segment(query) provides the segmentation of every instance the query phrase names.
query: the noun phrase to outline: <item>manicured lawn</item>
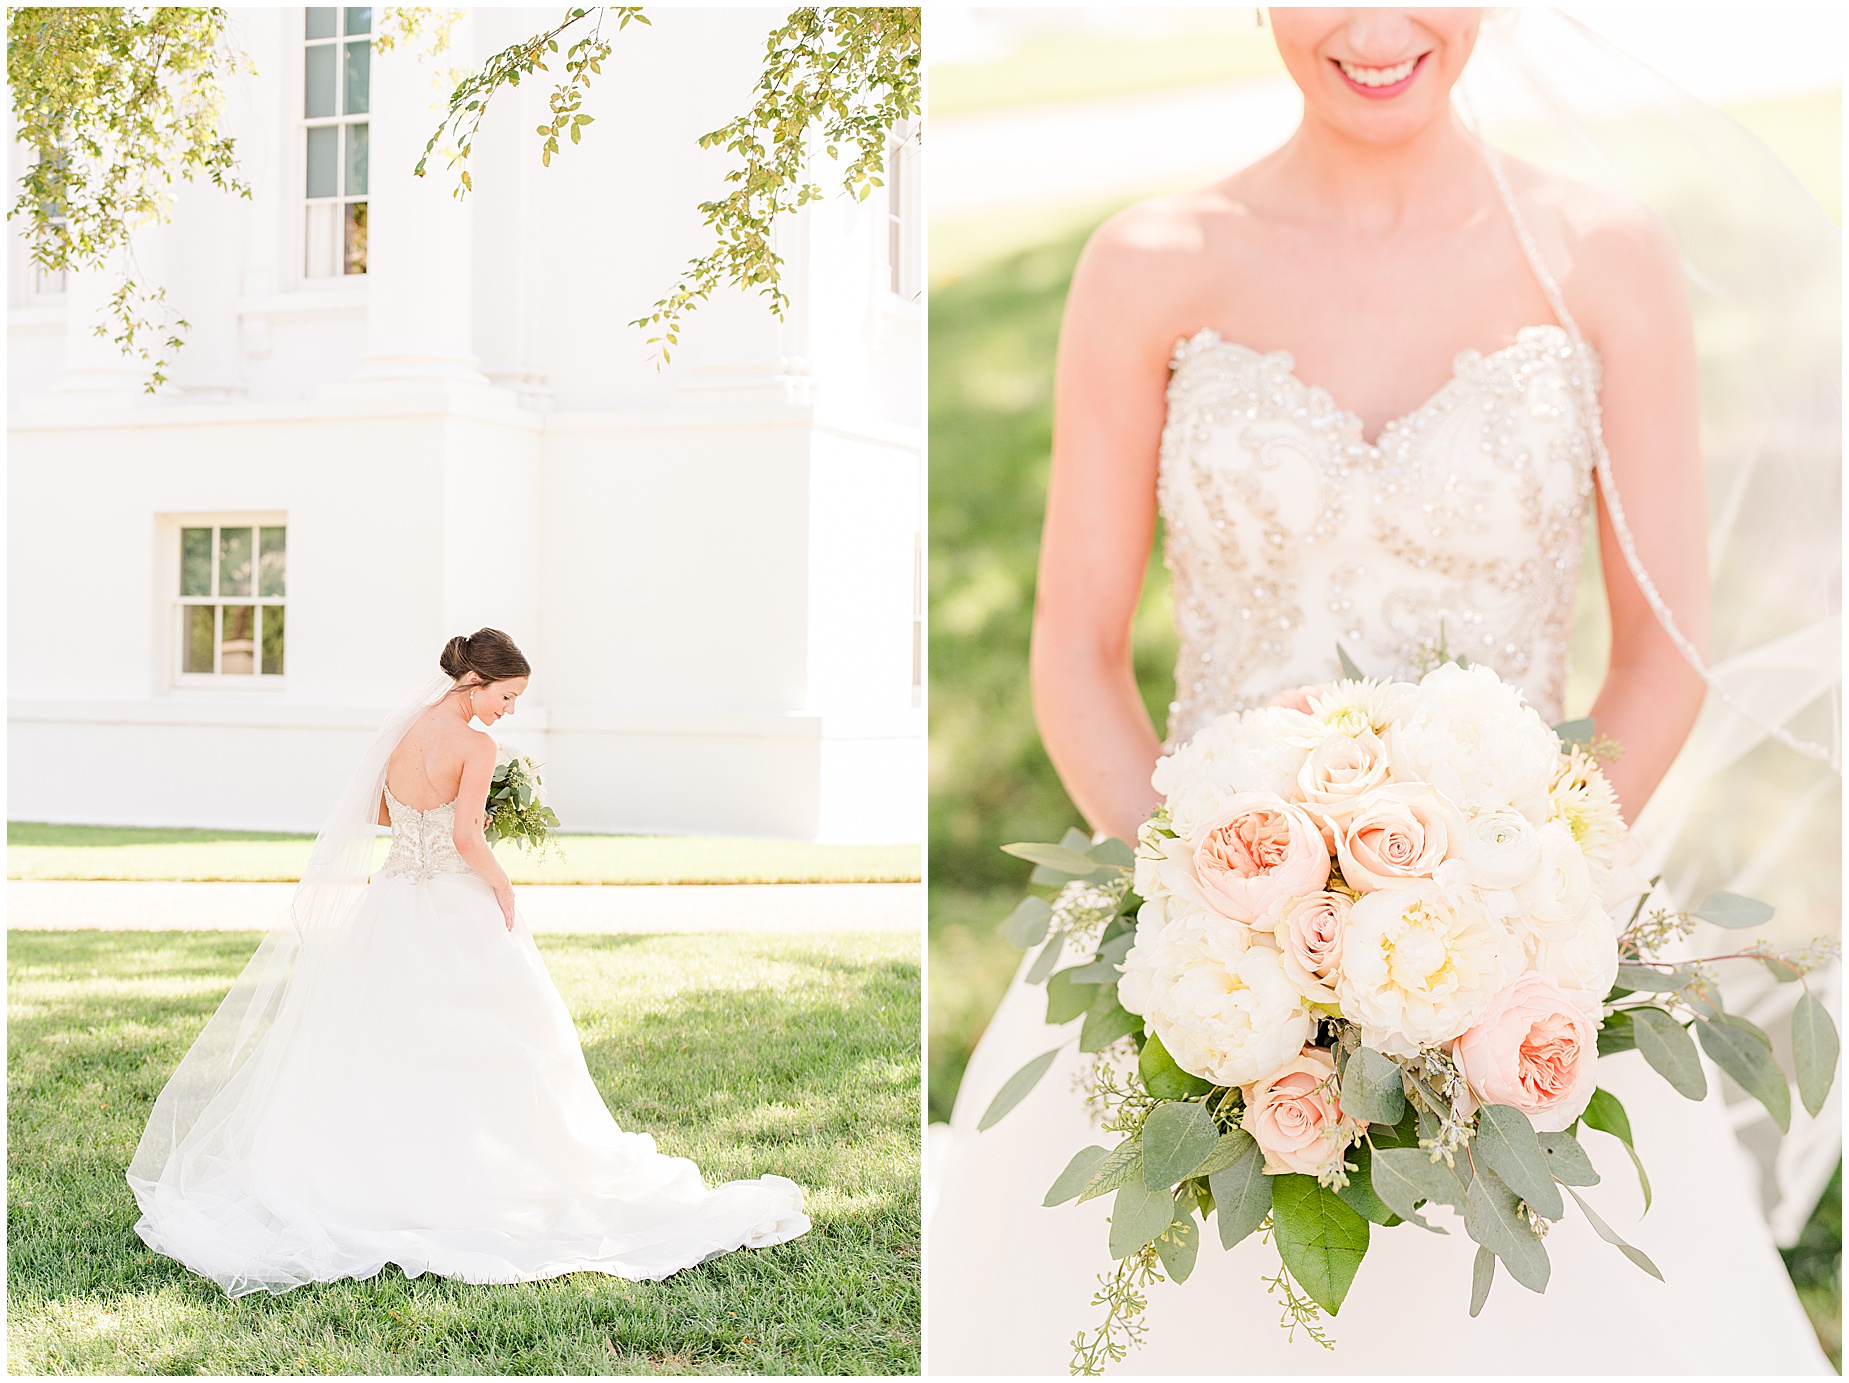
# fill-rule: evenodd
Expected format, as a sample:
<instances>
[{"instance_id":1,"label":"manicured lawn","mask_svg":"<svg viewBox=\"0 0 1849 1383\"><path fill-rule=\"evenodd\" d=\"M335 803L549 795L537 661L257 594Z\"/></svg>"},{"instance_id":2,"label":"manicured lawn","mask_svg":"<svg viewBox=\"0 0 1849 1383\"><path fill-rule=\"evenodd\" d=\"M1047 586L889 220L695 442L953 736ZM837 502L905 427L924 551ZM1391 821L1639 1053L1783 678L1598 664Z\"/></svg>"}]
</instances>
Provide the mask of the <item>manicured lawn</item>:
<instances>
[{"instance_id":1,"label":"manicured lawn","mask_svg":"<svg viewBox=\"0 0 1849 1383\"><path fill-rule=\"evenodd\" d=\"M695 1158L710 1182L781 1172L806 1187L815 1228L805 1238L764 1251L735 1253L654 1284L630 1284L591 1274L520 1286L479 1287L400 1274L236 1299L146 1249L132 1231L137 1212L122 1176L154 1096L257 942L256 933L9 932L8 1333L12 1373L916 1373L919 1362L918 963L914 938L896 935L543 937L540 947L577 1021L592 1074L622 1125L653 1132L664 1151Z\"/></svg>"},{"instance_id":2,"label":"manicured lawn","mask_svg":"<svg viewBox=\"0 0 1849 1383\"><path fill-rule=\"evenodd\" d=\"M495 851L515 884L601 884L906 882L919 880L921 852L917 846L826 845L773 839L599 835L556 836L560 848L538 859L509 844ZM313 836L232 831L75 826L14 822L8 824L8 878L42 880L181 880L293 881L299 878L312 846ZM389 842L382 836L375 847L381 860Z\"/></svg>"}]
</instances>

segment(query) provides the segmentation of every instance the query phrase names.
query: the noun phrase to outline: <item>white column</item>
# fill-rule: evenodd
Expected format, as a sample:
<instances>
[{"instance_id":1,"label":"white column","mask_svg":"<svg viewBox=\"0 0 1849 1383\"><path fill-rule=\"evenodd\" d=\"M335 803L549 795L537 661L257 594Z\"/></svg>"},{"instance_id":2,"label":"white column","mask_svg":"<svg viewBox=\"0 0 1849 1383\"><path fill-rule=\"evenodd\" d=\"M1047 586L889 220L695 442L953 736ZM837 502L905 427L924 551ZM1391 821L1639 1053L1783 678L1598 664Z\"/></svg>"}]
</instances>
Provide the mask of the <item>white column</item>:
<instances>
[{"instance_id":1,"label":"white column","mask_svg":"<svg viewBox=\"0 0 1849 1383\"><path fill-rule=\"evenodd\" d=\"M438 70L451 65L466 66L474 61L473 23L465 9L452 30L452 53L434 59L420 42L372 57L368 239L368 343L356 377L363 381L442 380L485 384L472 348L472 219L469 207L451 195L456 176L439 153L432 153L425 178L416 178L412 171L447 105L448 87Z\"/></svg>"},{"instance_id":2,"label":"white column","mask_svg":"<svg viewBox=\"0 0 1849 1383\"><path fill-rule=\"evenodd\" d=\"M699 406L717 402L806 406L814 400L808 358L810 241L813 229L810 207L780 220L773 228L773 246L782 259L781 283L789 302L782 322L770 311L769 300L756 292L726 287L693 308L684 320L681 346L672 365L677 374L672 391L676 405Z\"/></svg>"}]
</instances>

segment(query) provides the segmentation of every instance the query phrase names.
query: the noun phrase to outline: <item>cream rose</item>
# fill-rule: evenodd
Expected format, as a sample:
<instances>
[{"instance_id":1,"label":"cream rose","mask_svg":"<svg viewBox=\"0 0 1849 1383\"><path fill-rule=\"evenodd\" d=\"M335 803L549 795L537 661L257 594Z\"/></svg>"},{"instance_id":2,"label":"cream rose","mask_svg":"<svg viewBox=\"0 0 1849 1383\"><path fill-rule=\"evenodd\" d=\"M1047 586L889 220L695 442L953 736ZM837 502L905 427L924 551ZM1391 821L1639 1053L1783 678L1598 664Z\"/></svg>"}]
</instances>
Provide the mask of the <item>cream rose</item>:
<instances>
[{"instance_id":1,"label":"cream rose","mask_svg":"<svg viewBox=\"0 0 1849 1383\"><path fill-rule=\"evenodd\" d=\"M1289 899L1322 889L1330 874L1330 860L1322 834L1314 820L1302 809L1269 792L1251 792L1234 795L1216 818L1207 824L1195 846L1193 860L1196 876L1211 905L1225 916L1251 925L1269 928Z\"/></svg>"},{"instance_id":2,"label":"cream rose","mask_svg":"<svg viewBox=\"0 0 1849 1383\"><path fill-rule=\"evenodd\" d=\"M1354 735L1331 733L1310 750L1297 776L1298 796L1303 803L1330 818L1338 829L1345 829L1364 796L1389 784L1391 770L1385 745L1371 730L1365 729Z\"/></svg>"},{"instance_id":3,"label":"cream rose","mask_svg":"<svg viewBox=\"0 0 1849 1383\"><path fill-rule=\"evenodd\" d=\"M1411 1057L1422 1047L1449 1042L1476 1021L1493 996L1523 968L1522 944L1493 916L1476 890L1470 887L1461 862L1442 865L1435 877L1367 894L1354 904L1344 931L1340 972L1335 988L1344 1017L1360 1026L1364 1044L1387 1054Z\"/></svg>"},{"instance_id":4,"label":"cream rose","mask_svg":"<svg viewBox=\"0 0 1849 1383\"><path fill-rule=\"evenodd\" d=\"M1359 800L1346 827L1337 837L1336 849L1345 881L1354 889L1364 892L1401 885L1412 879L1430 877L1462 841L1463 822L1456 810L1426 783L1403 783L1379 788Z\"/></svg>"},{"instance_id":5,"label":"cream rose","mask_svg":"<svg viewBox=\"0 0 1849 1383\"><path fill-rule=\"evenodd\" d=\"M1482 1103L1507 1105L1521 1110L1539 1132L1565 1130L1585 1110L1596 1086L1597 1034L1601 1019L1599 1001L1585 992L1563 988L1548 977L1526 973L1495 995L1478 1020L1457 1039L1453 1055L1470 1089Z\"/></svg>"},{"instance_id":6,"label":"cream rose","mask_svg":"<svg viewBox=\"0 0 1849 1383\"><path fill-rule=\"evenodd\" d=\"M1316 1176L1337 1162L1363 1126L1343 1114L1339 1102L1334 1061L1328 1050L1306 1045L1298 1056L1277 1072L1246 1087L1241 1127L1252 1136L1264 1153L1267 1174L1298 1173Z\"/></svg>"},{"instance_id":7,"label":"cream rose","mask_svg":"<svg viewBox=\"0 0 1849 1383\"><path fill-rule=\"evenodd\" d=\"M1353 902L1346 894L1324 890L1290 900L1282 910L1274 930L1282 966L1289 977L1313 1003L1337 1007L1334 982L1340 966L1342 938Z\"/></svg>"}]
</instances>

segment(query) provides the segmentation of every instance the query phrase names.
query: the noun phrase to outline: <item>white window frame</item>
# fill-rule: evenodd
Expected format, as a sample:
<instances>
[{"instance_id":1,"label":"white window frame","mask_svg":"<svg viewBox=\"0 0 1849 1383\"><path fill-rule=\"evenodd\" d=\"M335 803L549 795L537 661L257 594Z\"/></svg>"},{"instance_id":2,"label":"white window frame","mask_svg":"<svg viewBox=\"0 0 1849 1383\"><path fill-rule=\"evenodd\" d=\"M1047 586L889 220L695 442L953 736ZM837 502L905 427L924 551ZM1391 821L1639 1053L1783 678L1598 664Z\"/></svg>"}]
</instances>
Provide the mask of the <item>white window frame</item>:
<instances>
[{"instance_id":1,"label":"white window frame","mask_svg":"<svg viewBox=\"0 0 1849 1383\"><path fill-rule=\"evenodd\" d=\"M900 120L889 133L886 155L884 213L881 223L881 259L884 276L883 288L890 299L906 302L919 302L922 292L922 216L920 135L915 121Z\"/></svg>"},{"instance_id":2,"label":"white window frame","mask_svg":"<svg viewBox=\"0 0 1849 1383\"><path fill-rule=\"evenodd\" d=\"M295 61L292 65L293 171L291 204L295 209L292 232L294 276L304 287L323 289L334 285L366 282L370 273L370 246L367 269L351 274L344 270L344 236L345 208L352 203L368 204L368 236L370 236L370 156L367 193L352 196L345 189L345 132L336 134L335 162L336 192L332 197L309 198L306 193L308 130L333 126L338 132L348 126L372 123L369 80L368 111L344 114L346 76L343 48L350 36L344 34L345 7L328 7L336 9L336 33L330 38L310 39L306 31L306 7L295 7ZM309 118L306 114L306 52L310 46L335 49L335 115ZM332 208L340 269L333 273L312 273L308 262L311 245L308 223L312 209L319 206ZM379 9L373 6L367 38L369 43L376 37Z\"/></svg>"},{"instance_id":3,"label":"white window frame","mask_svg":"<svg viewBox=\"0 0 1849 1383\"><path fill-rule=\"evenodd\" d=\"M285 511L235 511L160 515L161 541L156 545L163 573L159 586L165 631L165 682L174 689L271 693L285 690L291 658L285 614L284 673L265 673L262 669L262 614L258 615L254 632L253 671L247 674L217 671L222 659L222 606L246 605L287 609L290 604L288 567L285 559L284 596L266 598L255 593L259 585L258 565L261 527L283 527L287 544L288 517ZM220 528L249 528L253 531L251 596L185 596L181 594L182 529L203 527L213 530L211 590L217 591ZM221 607L214 626L214 671L210 673L185 673L186 608L201 605Z\"/></svg>"}]
</instances>

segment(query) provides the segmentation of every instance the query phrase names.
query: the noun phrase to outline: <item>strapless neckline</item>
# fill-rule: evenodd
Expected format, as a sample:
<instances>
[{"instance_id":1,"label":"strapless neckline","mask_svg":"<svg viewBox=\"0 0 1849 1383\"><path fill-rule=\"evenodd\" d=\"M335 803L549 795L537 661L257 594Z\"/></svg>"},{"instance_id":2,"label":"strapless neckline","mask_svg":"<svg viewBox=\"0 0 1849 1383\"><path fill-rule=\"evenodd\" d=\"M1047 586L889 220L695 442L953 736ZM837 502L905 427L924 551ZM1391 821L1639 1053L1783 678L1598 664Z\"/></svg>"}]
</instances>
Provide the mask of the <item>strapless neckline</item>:
<instances>
[{"instance_id":1,"label":"strapless neckline","mask_svg":"<svg viewBox=\"0 0 1849 1383\"><path fill-rule=\"evenodd\" d=\"M427 809L417 809L397 798L387 783L384 787L384 792L388 802L418 816L426 816L432 813L456 806L460 799L458 794L447 802Z\"/></svg>"},{"instance_id":2,"label":"strapless neckline","mask_svg":"<svg viewBox=\"0 0 1849 1383\"><path fill-rule=\"evenodd\" d=\"M1270 362L1298 386L1321 413L1340 419L1346 430L1352 428L1354 442L1371 452L1378 453L1389 434L1406 428L1414 420L1427 413L1459 385L1466 368L1473 364L1492 365L1527 348L1540 335L1552 335L1571 346L1571 336L1558 324L1544 323L1520 328L1511 343L1486 353L1470 346L1454 353L1448 378L1415 407L1387 419L1372 442L1365 440L1365 424L1360 415L1340 404L1325 386L1311 384L1296 373L1294 354L1286 349L1261 351L1225 337L1211 326L1177 341L1170 358L1170 369L1177 368L1186 354L1217 348L1250 360ZM1596 350L1587 342L1580 347L1596 366L1599 359Z\"/></svg>"}]
</instances>

